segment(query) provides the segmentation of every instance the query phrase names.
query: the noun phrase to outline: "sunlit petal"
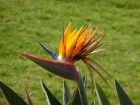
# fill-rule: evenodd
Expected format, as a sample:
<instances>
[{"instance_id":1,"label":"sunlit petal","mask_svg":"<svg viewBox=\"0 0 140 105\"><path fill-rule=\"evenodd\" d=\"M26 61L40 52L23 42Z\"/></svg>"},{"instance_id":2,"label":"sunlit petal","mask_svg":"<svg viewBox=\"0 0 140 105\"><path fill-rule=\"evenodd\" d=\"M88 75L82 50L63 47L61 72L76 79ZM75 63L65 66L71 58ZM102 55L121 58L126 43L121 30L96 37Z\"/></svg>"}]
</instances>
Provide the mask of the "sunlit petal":
<instances>
[{"instance_id":1,"label":"sunlit petal","mask_svg":"<svg viewBox=\"0 0 140 105\"><path fill-rule=\"evenodd\" d=\"M108 84L104 77L103 76L98 69L103 71L104 72L109 75L100 65L93 60L89 58L87 58L87 56L92 54L98 52L102 51L103 49L96 50L104 43L101 43L101 42L105 35L105 31L101 32L97 34L96 34L98 27L92 32L92 26L90 25L86 27L82 26L80 29L76 30L75 30L71 32L71 23L70 23L67 28L62 39L60 43L60 47L59 50L61 50L59 54L59 56L62 56L62 61L73 64L75 62L79 60L82 60L86 65L89 71L93 85L94 83L93 75L91 69L92 69ZM62 52L64 53L61 53Z\"/></svg>"}]
</instances>

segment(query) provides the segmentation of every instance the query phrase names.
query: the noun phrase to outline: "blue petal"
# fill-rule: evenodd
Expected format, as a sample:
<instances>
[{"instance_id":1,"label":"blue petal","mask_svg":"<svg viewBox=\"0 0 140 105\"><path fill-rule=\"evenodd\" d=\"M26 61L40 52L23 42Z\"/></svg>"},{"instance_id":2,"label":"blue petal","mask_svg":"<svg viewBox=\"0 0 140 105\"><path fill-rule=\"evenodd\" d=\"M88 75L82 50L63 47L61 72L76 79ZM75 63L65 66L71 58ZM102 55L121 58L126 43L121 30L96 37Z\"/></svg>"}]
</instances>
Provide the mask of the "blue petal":
<instances>
[{"instance_id":1,"label":"blue petal","mask_svg":"<svg viewBox=\"0 0 140 105\"><path fill-rule=\"evenodd\" d=\"M59 61L58 56L53 52L47 49L42 43L38 42L50 55L57 61Z\"/></svg>"}]
</instances>

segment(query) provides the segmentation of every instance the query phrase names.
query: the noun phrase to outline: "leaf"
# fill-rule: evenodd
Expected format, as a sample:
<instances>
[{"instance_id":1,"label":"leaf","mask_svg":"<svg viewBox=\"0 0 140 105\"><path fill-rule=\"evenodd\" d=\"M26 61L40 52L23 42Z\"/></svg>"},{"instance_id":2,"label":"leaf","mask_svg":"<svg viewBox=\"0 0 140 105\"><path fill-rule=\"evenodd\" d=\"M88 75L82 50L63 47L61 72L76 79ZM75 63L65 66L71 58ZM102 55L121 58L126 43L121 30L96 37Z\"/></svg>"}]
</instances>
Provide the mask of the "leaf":
<instances>
[{"instance_id":1,"label":"leaf","mask_svg":"<svg viewBox=\"0 0 140 105\"><path fill-rule=\"evenodd\" d=\"M83 77L83 83L86 91L87 81L87 76L85 74Z\"/></svg>"},{"instance_id":2,"label":"leaf","mask_svg":"<svg viewBox=\"0 0 140 105\"><path fill-rule=\"evenodd\" d=\"M80 78L79 89L80 95L83 105L88 105L88 101L86 92L86 88L85 88L83 80L81 76L81 75L80 73Z\"/></svg>"},{"instance_id":3,"label":"leaf","mask_svg":"<svg viewBox=\"0 0 140 105\"><path fill-rule=\"evenodd\" d=\"M98 99L99 103L99 105L111 105L107 97L104 92L98 84L98 83L95 82L95 88Z\"/></svg>"},{"instance_id":4,"label":"leaf","mask_svg":"<svg viewBox=\"0 0 140 105\"><path fill-rule=\"evenodd\" d=\"M52 94L42 81L41 80L41 84L45 94L46 94L46 98L48 103L48 105L62 105Z\"/></svg>"},{"instance_id":5,"label":"leaf","mask_svg":"<svg viewBox=\"0 0 140 105\"><path fill-rule=\"evenodd\" d=\"M70 99L71 97L70 91L68 87L66 82L65 81L64 79L63 90L63 104L66 105Z\"/></svg>"},{"instance_id":6,"label":"leaf","mask_svg":"<svg viewBox=\"0 0 140 105\"><path fill-rule=\"evenodd\" d=\"M95 100L94 102L93 100L91 105L95 105Z\"/></svg>"},{"instance_id":7,"label":"leaf","mask_svg":"<svg viewBox=\"0 0 140 105\"><path fill-rule=\"evenodd\" d=\"M78 89L79 88L76 88L71 99L68 103L67 105L85 105L81 103L83 102L82 101L80 97L80 93Z\"/></svg>"},{"instance_id":8,"label":"leaf","mask_svg":"<svg viewBox=\"0 0 140 105\"><path fill-rule=\"evenodd\" d=\"M26 96L28 100L28 105L33 105L32 101L30 97L26 88L25 86L25 88Z\"/></svg>"},{"instance_id":9,"label":"leaf","mask_svg":"<svg viewBox=\"0 0 140 105\"><path fill-rule=\"evenodd\" d=\"M117 92L120 102L121 105L134 105L130 99L121 86L117 81L115 78L114 80Z\"/></svg>"},{"instance_id":10,"label":"leaf","mask_svg":"<svg viewBox=\"0 0 140 105\"><path fill-rule=\"evenodd\" d=\"M88 101L86 93L86 89L85 91L86 87L86 85L87 79L85 75L83 78L83 80L80 74L80 79L78 85L78 86L75 90L71 99L68 103L67 105L88 105Z\"/></svg>"},{"instance_id":11,"label":"leaf","mask_svg":"<svg viewBox=\"0 0 140 105\"><path fill-rule=\"evenodd\" d=\"M1 81L0 82L0 88L3 95L7 101L10 105L28 105L24 100L11 89Z\"/></svg>"},{"instance_id":12,"label":"leaf","mask_svg":"<svg viewBox=\"0 0 140 105\"><path fill-rule=\"evenodd\" d=\"M80 93L78 89L78 88L74 91L76 91L75 96L75 97L73 98L72 105L83 105L80 97Z\"/></svg>"}]
</instances>

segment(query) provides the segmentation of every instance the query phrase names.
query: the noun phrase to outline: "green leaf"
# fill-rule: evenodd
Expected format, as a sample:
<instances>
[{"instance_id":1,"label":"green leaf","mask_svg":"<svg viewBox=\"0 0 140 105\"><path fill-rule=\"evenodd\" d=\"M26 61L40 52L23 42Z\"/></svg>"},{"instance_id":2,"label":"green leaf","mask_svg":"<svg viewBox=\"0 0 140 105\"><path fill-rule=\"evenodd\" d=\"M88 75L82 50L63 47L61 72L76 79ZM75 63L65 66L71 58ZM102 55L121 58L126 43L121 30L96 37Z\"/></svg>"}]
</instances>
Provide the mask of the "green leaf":
<instances>
[{"instance_id":1,"label":"green leaf","mask_svg":"<svg viewBox=\"0 0 140 105\"><path fill-rule=\"evenodd\" d=\"M78 88L75 90L75 97L73 98L72 105L82 105L82 101L80 97L80 94Z\"/></svg>"},{"instance_id":2,"label":"green leaf","mask_svg":"<svg viewBox=\"0 0 140 105\"><path fill-rule=\"evenodd\" d=\"M47 98L48 105L62 105L52 94L49 90L44 84L41 80L41 84L45 94L46 94L46 98Z\"/></svg>"},{"instance_id":3,"label":"green leaf","mask_svg":"<svg viewBox=\"0 0 140 105\"><path fill-rule=\"evenodd\" d=\"M33 105L32 101L30 97L26 88L25 86L25 88L26 96L28 101L28 105Z\"/></svg>"},{"instance_id":4,"label":"green leaf","mask_svg":"<svg viewBox=\"0 0 140 105\"><path fill-rule=\"evenodd\" d=\"M78 85L78 86L75 90L71 99L68 103L67 105L88 105L88 101L85 88L86 88L87 79L85 75L82 80L81 73L80 75L80 79Z\"/></svg>"},{"instance_id":5,"label":"green leaf","mask_svg":"<svg viewBox=\"0 0 140 105\"><path fill-rule=\"evenodd\" d=\"M93 100L91 105L95 105L95 100L94 102Z\"/></svg>"},{"instance_id":6,"label":"green leaf","mask_svg":"<svg viewBox=\"0 0 140 105\"><path fill-rule=\"evenodd\" d=\"M10 105L28 105L24 100L11 89L1 81L0 82L0 88L3 95L7 101Z\"/></svg>"},{"instance_id":7,"label":"green leaf","mask_svg":"<svg viewBox=\"0 0 140 105\"><path fill-rule=\"evenodd\" d=\"M117 92L120 102L121 105L134 105L130 99L121 86L117 81L115 78L114 82L115 80L115 84Z\"/></svg>"},{"instance_id":8,"label":"green leaf","mask_svg":"<svg viewBox=\"0 0 140 105\"><path fill-rule=\"evenodd\" d=\"M63 90L63 104L66 105L70 99L71 97L70 91L68 87L66 82L65 81L64 79Z\"/></svg>"},{"instance_id":9,"label":"green leaf","mask_svg":"<svg viewBox=\"0 0 140 105\"><path fill-rule=\"evenodd\" d=\"M82 99L81 101L80 94L78 88L76 88L71 99L68 103L67 105L85 105L83 104L82 103Z\"/></svg>"},{"instance_id":10,"label":"green leaf","mask_svg":"<svg viewBox=\"0 0 140 105\"><path fill-rule=\"evenodd\" d=\"M98 99L99 103L99 105L111 105L107 97L104 92L98 84L98 83L95 82L95 88Z\"/></svg>"},{"instance_id":11,"label":"green leaf","mask_svg":"<svg viewBox=\"0 0 140 105\"><path fill-rule=\"evenodd\" d=\"M85 86L82 78L80 73L80 78L79 89L80 95L82 102L83 105L88 105L88 101L86 91L86 87L85 89L86 85ZM85 82L86 84L86 81Z\"/></svg>"},{"instance_id":12,"label":"green leaf","mask_svg":"<svg viewBox=\"0 0 140 105\"><path fill-rule=\"evenodd\" d=\"M83 77L83 83L86 91L87 81L87 76L85 74Z\"/></svg>"}]
</instances>

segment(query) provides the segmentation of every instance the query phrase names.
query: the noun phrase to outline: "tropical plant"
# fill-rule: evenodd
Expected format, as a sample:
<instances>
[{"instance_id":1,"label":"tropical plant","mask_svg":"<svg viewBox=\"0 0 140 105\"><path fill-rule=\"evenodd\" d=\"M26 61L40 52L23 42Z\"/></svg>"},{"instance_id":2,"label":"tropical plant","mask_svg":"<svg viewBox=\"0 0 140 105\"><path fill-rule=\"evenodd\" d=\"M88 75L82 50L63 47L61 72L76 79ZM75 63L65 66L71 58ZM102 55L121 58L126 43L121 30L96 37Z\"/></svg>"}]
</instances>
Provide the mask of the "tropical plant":
<instances>
[{"instance_id":1,"label":"tropical plant","mask_svg":"<svg viewBox=\"0 0 140 105\"><path fill-rule=\"evenodd\" d=\"M99 52L103 50L104 49L96 50L104 43L101 43L101 41L105 35L105 31L96 34L97 28L92 32L92 26L90 25L86 27L82 26L79 30L75 29L75 30L71 32L71 24L70 22L65 32L64 33L62 38L60 42L59 49L59 56L58 56L53 52L47 49L43 44L39 42L39 43L54 59L55 60L50 60L42 58L36 57L36 56L25 53L19 53L37 64L50 72L67 79L76 81L78 85L79 81L79 73L77 69L75 68L74 63L80 60L82 60L86 65L90 74L90 75L92 82L92 90L94 87L94 80L93 76L92 69L108 84L108 83L104 77L100 72L99 70L101 70L107 74L108 75L109 75L99 64L92 59L86 57L97 52Z\"/></svg>"},{"instance_id":2,"label":"tropical plant","mask_svg":"<svg viewBox=\"0 0 140 105\"><path fill-rule=\"evenodd\" d=\"M72 95L71 96L70 90L65 80L64 79L63 88L63 105L85 105L89 105L88 98L86 92L87 77L85 75L82 79L80 75L80 85L76 87ZM4 97L8 103L10 105L33 105L33 103L25 87L26 96L28 101L29 102L26 102L18 95L11 89L1 81L0 82L0 88L2 93ZM122 88L118 81L115 79L114 79L116 90L121 105L133 105L132 101L130 99L123 89ZM98 99L99 105L111 105L105 93L102 88L101 88L97 82L94 83L94 84L96 92ZM40 82L46 96L46 98L48 105L62 105L55 97L45 85L42 80ZM91 104L91 105L95 105L95 101L94 100Z\"/></svg>"},{"instance_id":3,"label":"tropical plant","mask_svg":"<svg viewBox=\"0 0 140 105\"><path fill-rule=\"evenodd\" d=\"M87 79L84 75L83 80L80 73L78 70L74 65L75 62L81 60L85 63L89 71L92 82L92 90L95 88L97 94L98 100L100 105L110 105L110 103L101 87L98 84L94 79L93 76L92 69L104 80L106 84L108 84L107 80L104 77L100 72L99 70L101 70L107 74L108 75L109 75L99 64L92 59L88 58L87 56L92 54L103 50L104 49L98 50L97 49L104 43L101 43L101 41L105 35L104 31L98 34L96 34L97 28L92 33L92 29L91 25L90 25L86 27L82 26L79 30L75 30L71 32L71 23L70 23L65 31L61 41L60 42L59 52L59 56L58 56L53 52L47 49L43 44L39 42L39 43L54 59L55 60L50 60L42 58L37 57L26 53L19 53L22 55L31 60L37 64L50 72L51 72L66 79L72 80L76 81L77 85L77 86L73 94L71 95L70 91L65 81L64 80L63 97L63 104L66 105L87 105L89 104L88 99L86 93L86 89ZM28 93L26 88L25 87L26 96L28 101L27 103L11 89L1 81L0 82L0 88L3 95L7 101L10 105L33 105L33 103ZM123 90L117 81L115 79L115 84L118 95L121 105L132 105L132 102ZM41 84L44 91L47 99L48 105L61 105L61 104L52 94L42 81L41 80ZM95 105L95 102L92 102L92 105Z\"/></svg>"}]
</instances>

